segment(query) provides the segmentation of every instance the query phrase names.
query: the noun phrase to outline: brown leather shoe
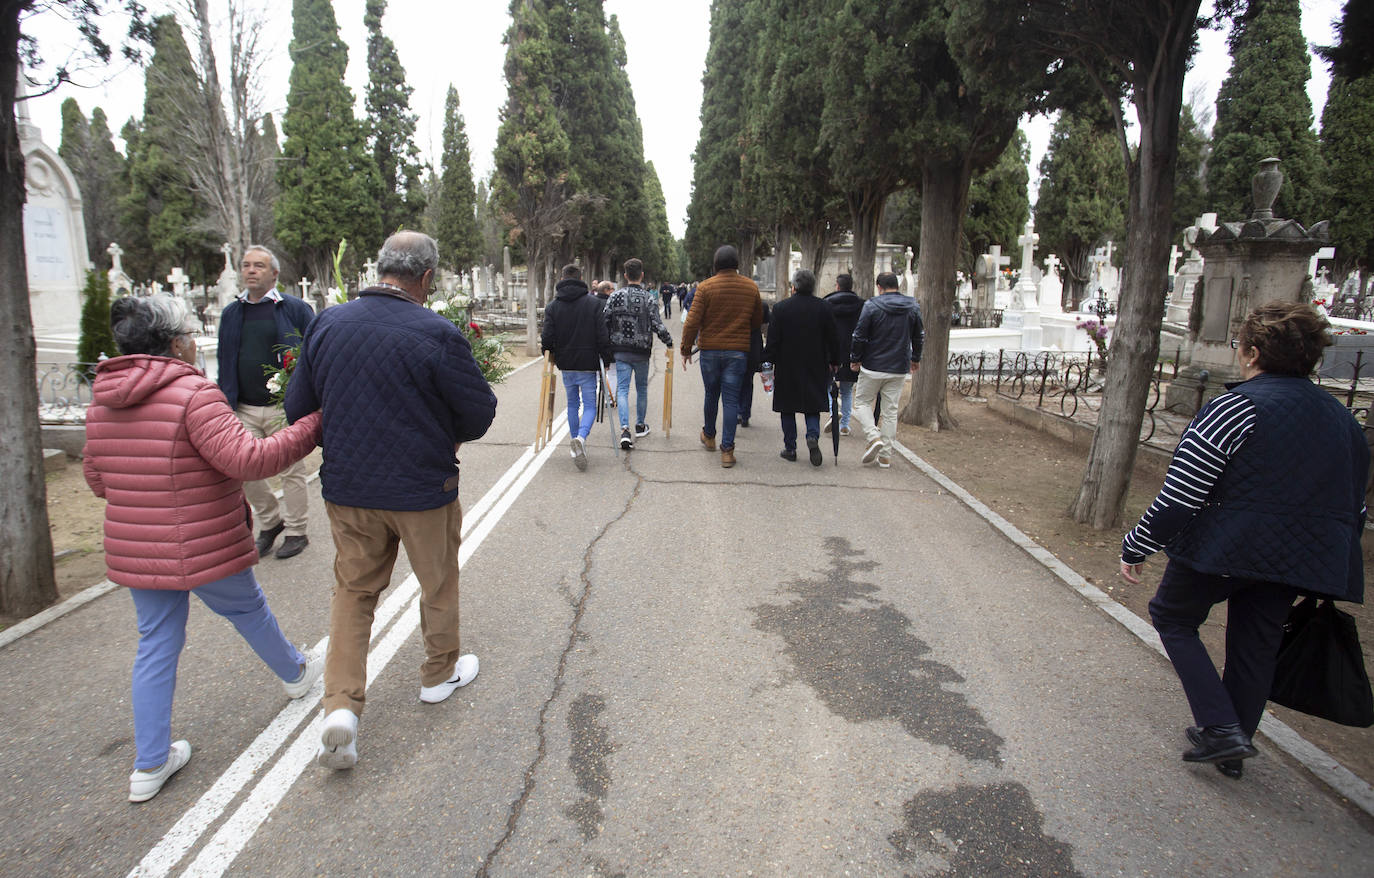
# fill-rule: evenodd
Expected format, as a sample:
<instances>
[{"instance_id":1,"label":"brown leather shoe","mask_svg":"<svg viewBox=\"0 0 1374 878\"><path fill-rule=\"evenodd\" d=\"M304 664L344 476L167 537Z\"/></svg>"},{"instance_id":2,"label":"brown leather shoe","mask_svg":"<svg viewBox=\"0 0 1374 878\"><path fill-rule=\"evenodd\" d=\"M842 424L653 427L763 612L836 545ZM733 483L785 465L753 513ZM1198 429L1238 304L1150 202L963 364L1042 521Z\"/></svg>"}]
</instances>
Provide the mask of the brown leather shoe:
<instances>
[{"instance_id":1,"label":"brown leather shoe","mask_svg":"<svg viewBox=\"0 0 1374 878\"><path fill-rule=\"evenodd\" d=\"M716 443L715 438L707 435L703 430L700 436L700 440L704 447L709 451L716 451Z\"/></svg>"},{"instance_id":2,"label":"brown leather shoe","mask_svg":"<svg viewBox=\"0 0 1374 878\"><path fill-rule=\"evenodd\" d=\"M730 468L734 466L736 462L733 448L721 448L721 466L724 468Z\"/></svg>"}]
</instances>

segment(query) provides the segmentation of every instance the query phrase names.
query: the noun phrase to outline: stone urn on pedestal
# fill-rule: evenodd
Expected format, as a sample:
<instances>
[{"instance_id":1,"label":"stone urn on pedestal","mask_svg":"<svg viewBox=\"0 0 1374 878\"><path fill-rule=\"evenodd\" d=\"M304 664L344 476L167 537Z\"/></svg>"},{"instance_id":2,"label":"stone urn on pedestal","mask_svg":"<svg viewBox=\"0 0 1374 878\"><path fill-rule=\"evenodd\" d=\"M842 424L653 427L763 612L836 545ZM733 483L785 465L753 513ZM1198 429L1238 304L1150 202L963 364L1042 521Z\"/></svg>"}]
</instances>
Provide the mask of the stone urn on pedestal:
<instances>
[{"instance_id":1,"label":"stone urn on pedestal","mask_svg":"<svg viewBox=\"0 0 1374 878\"><path fill-rule=\"evenodd\" d=\"M1196 248L1204 259L1204 273L1195 290L1191 320L1190 363L1169 386L1164 402L1171 411L1191 415L1206 401L1224 392L1224 383L1242 380L1238 353L1230 345L1246 315L1258 305L1277 300L1302 301L1309 286L1307 273L1311 256L1328 241L1328 222L1322 221L1305 230L1297 221L1274 216L1273 205L1283 181L1279 158L1263 159L1252 181L1253 211L1245 222L1221 222L1213 229L1198 230Z\"/></svg>"}]
</instances>

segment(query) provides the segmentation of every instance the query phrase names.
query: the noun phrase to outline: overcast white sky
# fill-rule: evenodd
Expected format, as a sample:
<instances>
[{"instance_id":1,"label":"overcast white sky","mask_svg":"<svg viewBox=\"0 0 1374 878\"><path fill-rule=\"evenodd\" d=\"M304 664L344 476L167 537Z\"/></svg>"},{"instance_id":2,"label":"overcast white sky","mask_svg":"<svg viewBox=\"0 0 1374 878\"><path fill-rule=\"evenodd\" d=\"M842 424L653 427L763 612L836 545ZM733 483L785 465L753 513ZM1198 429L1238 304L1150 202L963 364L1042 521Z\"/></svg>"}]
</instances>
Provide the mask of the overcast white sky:
<instances>
[{"instance_id":1,"label":"overcast white sky","mask_svg":"<svg viewBox=\"0 0 1374 878\"><path fill-rule=\"evenodd\" d=\"M490 173L500 109L505 99L503 36L508 25L508 4L502 0L390 0L384 22L415 91L410 104L419 117L417 136L422 153L433 161L440 153L444 97L450 82L458 89L478 179ZM644 130L646 159L652 160L662 182L673 234L683 236L692 178L691 155L696 143L701 99L701 78L709 34L709 0L650 2L643 0L606 0L606 13L618 15L628 46L628 68ZM30 113L50 144L56 148L60 135L60 104L65 97L75 97L87 116L95 106L103 107L116 134L129 117L142 115L142 71L117 65L102 84L98 72L83 73L81 81L91 87L68 86L30 102ZM284 110L290 65L287 55L291 27L289 4L259 0L274 37L268 41L273 53L264 70L269 109ZM1210 106L1230 66L1223 33L1209 32L1200 35L1200 49L1184 94L1198 93ZM350 48L349 81L362 114L362 95L366 80L364 0L333 0L343 39ZM51 11L27 20L24 31L37 35L45 58L60 61L72 36ZM1340 13L1340 0L1302 0L1304 34L1310 43L1331 43L1331 23ZM1047 144L1050 122L1038 118L1024 123L1032 144L1031 173L1034 188L1036 168ZM1314 59L1308 90L1319 121L1329 78L1325 65ZM170 5L163 0L147 3L154 14ZM120 26L112 21L105 34L117 37ZM224 9L223 0L212 0L212 9Z\"/></svg>"}]
</instances>

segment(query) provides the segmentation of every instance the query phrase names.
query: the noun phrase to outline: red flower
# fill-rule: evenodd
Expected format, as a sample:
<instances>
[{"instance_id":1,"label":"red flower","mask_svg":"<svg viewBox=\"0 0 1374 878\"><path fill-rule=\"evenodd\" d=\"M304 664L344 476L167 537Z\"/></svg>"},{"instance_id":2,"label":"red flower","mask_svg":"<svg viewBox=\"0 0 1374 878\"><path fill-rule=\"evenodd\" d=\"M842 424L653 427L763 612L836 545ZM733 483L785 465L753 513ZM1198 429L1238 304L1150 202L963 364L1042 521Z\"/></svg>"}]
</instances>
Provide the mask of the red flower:
<instances>
[{"instance_id":1,"label":"red flower","mask_svg":"<svg viewBox=\"0 0 1374 878\"><path fill-rule=\"evenodd\" d=\"M289 372L293 370L294 368L296 356L292 351L288 350L282 353L282 363L283 369Z\"/></svg>"},{"instance_id":2,"label":"red flower","mask_svg":"<svg viewBox=\"0 0 1374 878\"><path fill-rule=\"evenodd\" d=\"M476 322L469 322L468 327L477 338L482 338L483 336L481 328Z\"/></svg>"}]
</instances>

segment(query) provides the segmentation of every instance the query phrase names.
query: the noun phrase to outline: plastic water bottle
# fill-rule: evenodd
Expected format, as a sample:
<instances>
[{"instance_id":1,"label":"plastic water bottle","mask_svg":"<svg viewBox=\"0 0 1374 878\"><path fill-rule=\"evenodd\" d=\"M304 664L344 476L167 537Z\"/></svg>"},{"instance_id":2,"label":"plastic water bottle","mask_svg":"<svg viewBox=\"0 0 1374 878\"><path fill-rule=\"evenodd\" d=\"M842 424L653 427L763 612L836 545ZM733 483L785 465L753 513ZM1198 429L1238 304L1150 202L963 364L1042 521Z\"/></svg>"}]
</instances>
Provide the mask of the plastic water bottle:
<instances>
[{"instance_id":1,"label":"plastic water bottle","mask_svg":"<svg viewBox=\"0 0 1374 878\"><path fill-rule=\"evenodd\" d=\"M770 394L773 392L774 382L774 365L768 362L761 363L761 374L764 391Z\"/></svg>"}]
</instances>

